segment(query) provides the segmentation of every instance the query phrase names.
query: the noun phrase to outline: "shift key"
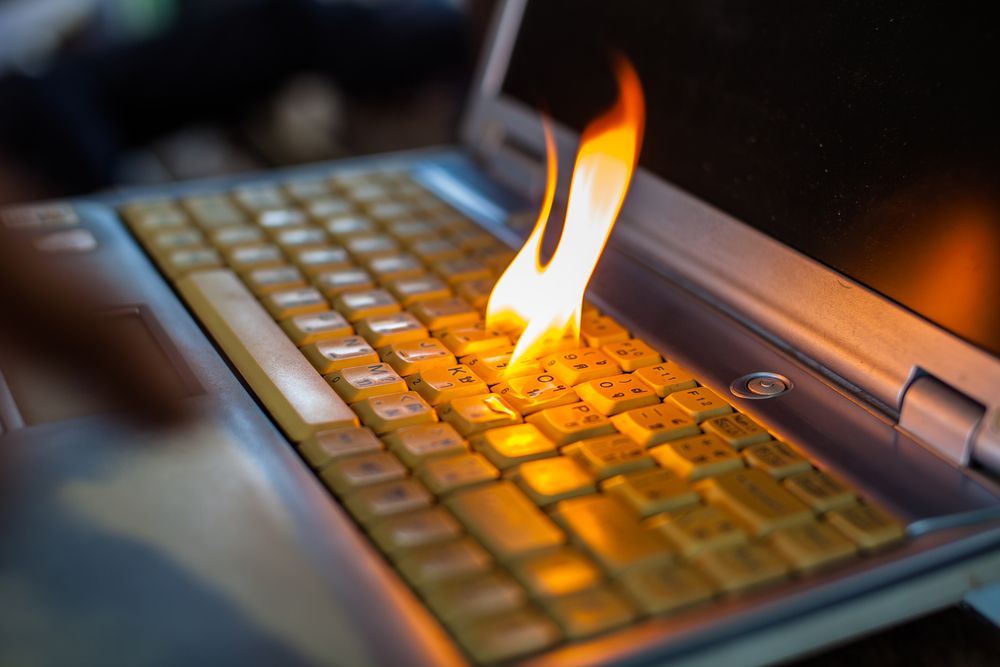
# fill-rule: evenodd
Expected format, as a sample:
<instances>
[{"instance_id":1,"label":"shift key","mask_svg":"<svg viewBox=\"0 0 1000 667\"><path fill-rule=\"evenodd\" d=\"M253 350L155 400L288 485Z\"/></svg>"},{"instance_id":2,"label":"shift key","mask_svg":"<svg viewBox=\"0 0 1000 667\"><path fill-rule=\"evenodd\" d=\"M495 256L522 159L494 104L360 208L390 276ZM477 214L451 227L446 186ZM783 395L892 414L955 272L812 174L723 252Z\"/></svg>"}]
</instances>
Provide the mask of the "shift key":
<instances>
[{"instance_id":1,"label":"shift key","mask_svg":"<svg viewBox=\"0 0 1000 667\"><path fill-rule=\"evenodd\" d=\"M445 501L445 505L466 525L467 530L479 540L502 563L539 551L561 545L565 542L565 534L516 487L507 480L456 493Z\"/></svg>"}]
</instances>

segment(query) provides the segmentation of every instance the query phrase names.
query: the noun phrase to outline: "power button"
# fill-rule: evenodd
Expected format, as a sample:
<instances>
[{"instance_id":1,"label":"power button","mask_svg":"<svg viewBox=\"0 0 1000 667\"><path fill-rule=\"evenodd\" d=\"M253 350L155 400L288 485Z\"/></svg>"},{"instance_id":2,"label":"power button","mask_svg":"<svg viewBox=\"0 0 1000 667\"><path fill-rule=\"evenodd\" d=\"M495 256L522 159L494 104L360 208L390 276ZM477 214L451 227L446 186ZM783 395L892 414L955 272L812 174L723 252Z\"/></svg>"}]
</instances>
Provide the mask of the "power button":
<instances>
[{"instance_id":1,"label":"power button","mask_svg":"<svg viewBox=\"0 0 1000 667\"><path fill-rule=\"evenodd\" d=\"M792 389L792 384L789 379L779 374L768 372L756 372L744 376L733 381L729 389L733 394L742 398L753 399L764 399L771 398L785 393Z\"/></svg>"}]
</instances>

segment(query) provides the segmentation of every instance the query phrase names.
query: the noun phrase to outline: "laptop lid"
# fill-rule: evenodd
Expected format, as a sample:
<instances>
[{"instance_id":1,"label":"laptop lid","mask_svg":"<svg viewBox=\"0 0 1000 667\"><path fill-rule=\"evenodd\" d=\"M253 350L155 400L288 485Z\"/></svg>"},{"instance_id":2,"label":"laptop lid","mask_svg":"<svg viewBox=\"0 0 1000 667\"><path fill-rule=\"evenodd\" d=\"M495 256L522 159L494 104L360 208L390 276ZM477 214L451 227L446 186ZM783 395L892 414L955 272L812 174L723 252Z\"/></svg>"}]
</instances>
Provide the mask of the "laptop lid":
<instances>
[{"instance_id":1,"label":"laptop lid","mask_svg":"<svg viewBox=\"0 0 1000 667\"><path fill-rule=\"evenodd\" d=\"M502 6L463 128L463 139L491 172L525 194L536 194L544 181L543 141L538 108L546 108L555 120L564 196L580 128L614 98L609 54L620 50L635 64L647 92L647 131L640 166L612 241L735 316L927 442L951 462L962 466L974 460L1000 470L1000 134L992 114L1000 97L1000 81L986 70L1000 23L997 8L968 10L954 3L852 2L817 7L784 1L762 5L744 0L603 3L598 0L511 0Z\"/></svg>"}]
</instances>

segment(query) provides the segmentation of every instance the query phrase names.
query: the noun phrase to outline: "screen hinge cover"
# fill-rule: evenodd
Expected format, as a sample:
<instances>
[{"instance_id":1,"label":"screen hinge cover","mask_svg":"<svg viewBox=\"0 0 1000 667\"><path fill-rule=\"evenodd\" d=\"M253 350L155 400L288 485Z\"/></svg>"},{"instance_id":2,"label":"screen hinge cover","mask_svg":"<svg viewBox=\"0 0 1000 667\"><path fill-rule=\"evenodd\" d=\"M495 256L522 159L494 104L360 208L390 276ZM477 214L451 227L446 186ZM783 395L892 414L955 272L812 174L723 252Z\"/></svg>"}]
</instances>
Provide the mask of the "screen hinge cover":
<instances>
[{"instance_id":1,"label":"screen hinge cover","mask_svg":"<svg viewBox=\"0 0 1000 667\"><path fill-rule=\"evenodd\" d=\"M909 384L903 396L898 426L916 437L952 463L962 467L968 466L973 457L975 440L985 413L985 407L934 377L926 374L918 374Z\"/></svg>"}]
</instances>

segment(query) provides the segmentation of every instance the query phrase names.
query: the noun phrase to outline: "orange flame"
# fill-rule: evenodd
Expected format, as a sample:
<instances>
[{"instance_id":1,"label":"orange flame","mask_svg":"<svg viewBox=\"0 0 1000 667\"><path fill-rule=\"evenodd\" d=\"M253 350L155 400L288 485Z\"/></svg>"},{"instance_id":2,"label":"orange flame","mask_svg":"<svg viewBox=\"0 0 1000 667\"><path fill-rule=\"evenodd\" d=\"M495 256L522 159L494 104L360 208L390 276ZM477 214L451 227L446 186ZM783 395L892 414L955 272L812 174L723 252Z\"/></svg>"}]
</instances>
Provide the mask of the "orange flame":
<instances>
[{"instance_id":1,"label":"orange flame","mask_svg":"<svg viewBox=\"0 0 1000 667\"><path fill-rule=\"evenodd\" d=\"M613 107L584 130L572 175L564 227L555 251L547 264L542 266L540 251L556 188L557 155L549 124L544 125L547 154L547 181L542 207L535 227L520 251L496 284L488 301L486 321L488 328L522 332L506 369L512 374L516 366L558 350L569 340L578 341L584 292L610 234L623 202L636 164L644 126L645 110L643 92L636 72L624 57L615 62L619 96Z\"/></svg>"}]
</instances>

